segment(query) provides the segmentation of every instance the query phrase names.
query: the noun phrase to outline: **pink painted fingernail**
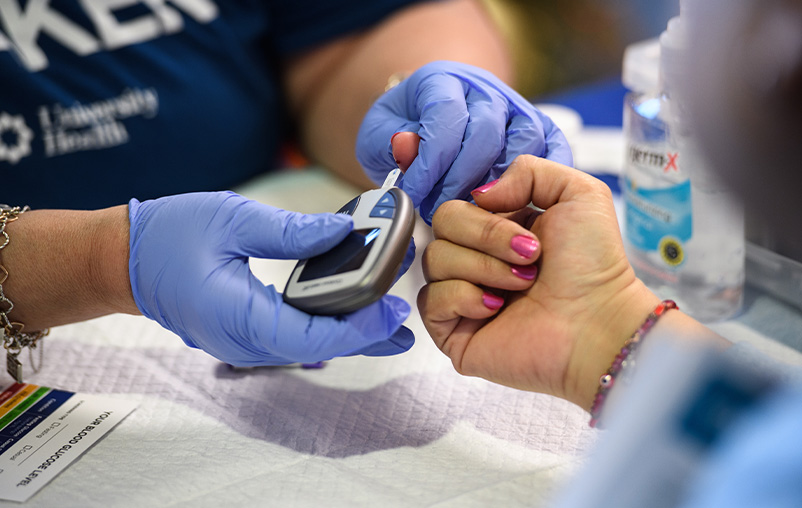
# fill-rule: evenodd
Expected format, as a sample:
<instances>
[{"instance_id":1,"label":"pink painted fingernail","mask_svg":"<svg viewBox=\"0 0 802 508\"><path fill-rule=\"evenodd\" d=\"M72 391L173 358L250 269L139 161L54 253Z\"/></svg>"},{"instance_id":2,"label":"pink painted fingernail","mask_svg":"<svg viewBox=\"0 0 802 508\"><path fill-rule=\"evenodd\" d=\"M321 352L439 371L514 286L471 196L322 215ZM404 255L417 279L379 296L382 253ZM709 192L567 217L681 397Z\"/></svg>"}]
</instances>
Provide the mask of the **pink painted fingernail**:
<instances>
[{"instance_id":1,"label":"pink painted fingernail","mask_svg":"<svg viewBox=\"0 0 802 508\"><path fill-rule=\"evenodd\" d=\"M534 280L536 276L538 271L537 266L533 265L511 265L511 269L512 273L522 279L527 280Z\"/></svg>"},{"instance_id":2,"label":"pink painted fingernail","mask_svg":"<svg viewBox=\"0 0 802 508\"><path fill-rule=\"evenodd\" d=\"M483 293L482 299L485 306L492 310L496 310L502 307L504 303L504 299L498 296L488 293Z\"/></svg>"},{"instance_id":3,"label":"pink painted fingernail","mask_svg":"<svg viewBox=\"0 0 802 508\"><path fill-rule=\"evenodd\" d=\"M539 242L533 238L522 235L517 235L511 241L511 248L517 253L524 258L527 259L531 258L538 248L539 246Z\"/></svg>"},{"instance_id":4,"label":"pink painted fingernail","mask_svg":"<svg viewBox=\"0 0 802 508\"><path fill-rule=\"evenodd\" d=\"M483 194L490 190L493 187L500 181L497 179L479 187L470 192L472 193L470 194Z\"/></svg>"}]
</instances>

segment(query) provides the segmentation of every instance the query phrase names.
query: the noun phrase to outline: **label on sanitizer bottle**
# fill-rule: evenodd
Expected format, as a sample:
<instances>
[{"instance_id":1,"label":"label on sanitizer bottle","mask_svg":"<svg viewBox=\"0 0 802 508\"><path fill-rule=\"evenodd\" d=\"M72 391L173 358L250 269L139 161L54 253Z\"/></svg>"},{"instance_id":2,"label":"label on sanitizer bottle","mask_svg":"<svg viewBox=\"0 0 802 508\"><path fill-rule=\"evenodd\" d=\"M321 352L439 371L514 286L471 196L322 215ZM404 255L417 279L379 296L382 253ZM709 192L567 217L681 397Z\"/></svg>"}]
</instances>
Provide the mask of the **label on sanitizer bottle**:
<instances>
[{"instance_id":1,"label":"label on sanitizer bottle","mask_svg":"<svg viewBox=\"0 0 802 508\"><path fill-rule=\"evenodd\" d=\"M676 268L683 264L685 257L685 243L692 238L693 228L690 180L679 170L679 152L650 150L633 144L629 148L624 193L626 220L626 236L631 245L642 251L655 261L659 259L665 268Z\"/></svg>"}]
</instances>

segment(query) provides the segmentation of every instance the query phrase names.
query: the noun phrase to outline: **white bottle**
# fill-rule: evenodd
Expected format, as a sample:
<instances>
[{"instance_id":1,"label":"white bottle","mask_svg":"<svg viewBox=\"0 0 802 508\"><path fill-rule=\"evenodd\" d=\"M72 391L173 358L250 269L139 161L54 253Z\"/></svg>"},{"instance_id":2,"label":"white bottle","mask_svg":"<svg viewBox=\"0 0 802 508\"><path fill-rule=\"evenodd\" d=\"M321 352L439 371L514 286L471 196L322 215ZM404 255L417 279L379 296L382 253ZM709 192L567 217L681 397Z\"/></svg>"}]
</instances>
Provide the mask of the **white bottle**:
<instances>
[{"instance_id":1,"label":"white bottle","mask_svg":"<svg viewBox=\"0 0 802 508\"><path fill-rule=\"evenodd\" d=\"M734 315L742 306L744 277L744 227L743 208L710 169L699 147L677 92L686 77L688 52L681 18L694 14L695 2L686 0L681 2L681 16L671 20L659 43L659 91L638 93L631 83L627 83L634 91L627 96L624 117L624 133L627 140L628 154L624 175L625 233L628 256L639 277L661 297L675 299L682 309L697 319L707 322L722 320Z\"/></svg>"}]
</instances>

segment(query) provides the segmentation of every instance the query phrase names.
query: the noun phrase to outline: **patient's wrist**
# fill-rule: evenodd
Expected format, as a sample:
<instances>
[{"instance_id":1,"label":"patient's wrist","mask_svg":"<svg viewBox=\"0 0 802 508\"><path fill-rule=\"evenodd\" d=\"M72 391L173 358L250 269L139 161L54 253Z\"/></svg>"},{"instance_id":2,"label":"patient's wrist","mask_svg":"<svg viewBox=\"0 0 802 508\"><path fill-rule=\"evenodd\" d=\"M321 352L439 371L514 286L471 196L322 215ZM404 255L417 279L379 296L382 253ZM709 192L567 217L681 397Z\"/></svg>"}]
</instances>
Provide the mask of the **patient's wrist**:
<instances>
[{"instance_id":1,"label":"patient's wrist","mask_svg":"<svg viewBox=\"0 0 802 508\"><path fill-rule=\"evenodd\" d=\"M651 312L643 323L624 344L619 352L614 358L611 365L599 379L599 385L590 409L591 418L589 423L592 428L597 426L608 395L622 377L623 369L632 369L642 343L655 325L664 315L679 308L673 300L664 300Z\"/></svg>"},{"instance_id":2,"label":"patient's wrist","mask_svg":"<svg viewBox=\"0 0 802 508\"><path fill-rule=\"evenodd\" d=\"M575 346L575 350L566 375L566 398L589 412L598 391L600 377L607 371L624 344L642 325L652 311L656 308L660 301L640 280L634 279L632 283L610 296L609 300L600 304L582 330Z\"/></svg>"},{"instance_id":3,"label":"patient's wrist","mask_svg":"<svg viewBox=\"0 0 802 508\"><path fill-rule=\"evenodd\" d=\"M631 377L637 357L642 354L643 349L648 350L655 338L672 340L672 342L703 343L723 349L731 345L731 343L691 317L680 310L672 300L664 300L657 305L631 337L625 341L615 355L608 359L609 367L595 378L595 393L590 403L591 426L596 426L608 394L612 389ZM593 386L594 378L589 371L584 381L586 387ZM625 368L629 371L623 380L621 375Z\"/></svg>"}]
</instances>

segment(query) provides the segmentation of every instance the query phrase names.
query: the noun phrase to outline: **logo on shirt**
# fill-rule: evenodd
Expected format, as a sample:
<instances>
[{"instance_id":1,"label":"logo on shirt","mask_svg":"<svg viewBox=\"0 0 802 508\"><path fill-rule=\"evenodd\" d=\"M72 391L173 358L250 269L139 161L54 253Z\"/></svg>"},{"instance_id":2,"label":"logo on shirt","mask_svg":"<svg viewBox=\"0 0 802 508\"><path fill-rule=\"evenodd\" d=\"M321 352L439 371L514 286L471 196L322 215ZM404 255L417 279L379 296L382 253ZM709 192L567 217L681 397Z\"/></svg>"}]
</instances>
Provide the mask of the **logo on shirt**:
<instances>
[{"instance_id":1,"label":"logo on shirt","mask_svg":"<svg viewBox=\"0 0 802 508\"><path fill-rule=\"evenodd\" d=\"M49 158L84 151L107 149L128 143L130 136L126 123L130 119L138 118L148 120L156 118L159 111L159 98L155 88L128 88L117 96L88 103L74 102L68 106L59 103L39 106L37 114L39 122L38 130L36 125L28 126L23 116L0 112L0 163L6 161L13 165L32 153L31 141L35 138L42 140L42 145L37 145L37 154L43 144L43 155Z\"/></svg>"},{"instance_id":2,"label":"logo on shirt","mask_svg":"<svg viewBox=\"0 0 802 508\"><path fill-rule=\"evenodd\" d=\"M39 107L38 113L46 157L52 157L82 151L103 149L121 145L129 142L130 137L124 121L130 118L137 117L152 119L157 116L159 107L158 95L155 88L135 88L125 90L118 96L89 103L76 102L68 106L60 104Z\"/></svg>"},{"instance_id":3,"label":"logo on shirt","mask_svg":"<svg viewBox=\"0 0 802 508\"><path fill-rule=\"evenodd\" d=\"M21 159L31 153L31 141L33 138L33 132L26 124L23 117L19 115L12 116L5 112L0 112L0 161L7 161L12 164L16 164Z\"/></svg>"}]
</instances>

